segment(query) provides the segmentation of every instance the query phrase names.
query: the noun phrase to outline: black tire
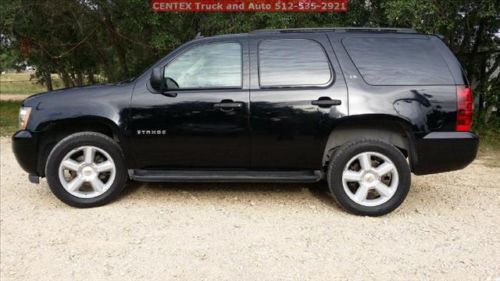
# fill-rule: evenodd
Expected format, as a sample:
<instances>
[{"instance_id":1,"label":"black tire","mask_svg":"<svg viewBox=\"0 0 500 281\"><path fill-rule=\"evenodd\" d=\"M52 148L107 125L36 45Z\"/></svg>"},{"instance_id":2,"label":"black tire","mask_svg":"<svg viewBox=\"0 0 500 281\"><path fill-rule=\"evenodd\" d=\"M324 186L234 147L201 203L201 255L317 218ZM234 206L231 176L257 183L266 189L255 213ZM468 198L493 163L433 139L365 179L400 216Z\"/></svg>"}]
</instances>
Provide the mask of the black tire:
<instances>
[{"instance_id":1,"label":"black tire","mask_svg":"<svg viewBox=\"0 0 500 281\"><path fill-rule=\"evenodd\" d=\"M100 206L110 202L120 194L126 185L128 179L128 175L123 155L121 149L117 143L110 138L102 134L93 132L80 132L68 136L63 139L53 148L48 157L45 172L48 184L51 190L56 197L68 205L80 208L86 208ZM69 193L63 186L59 177L59 165L67 153L76 148L87 145L94 146L105 151L110 155L115 165L116 172L113 183L103 194L93 198L80 198Z\"/></svg>"},{"instance_id":2,"label":"black tire","mask_svg":"<svg viewBox=\"0 0 500 281\"><path fill-rule=\"evenodd\" d=\"M379 216L384 215L392 211L402 204L408 193L411 183L411 175L408 163L402 152L392 145L376 139L361 139L346 143L336 150L329 164L327 175L327 179L330 191L335 199L344 209L353 214L367 216ZM344 189L342 176L345 167L352 158L363 152L375 152L383 155L391 160L395 166L398 173L399 183L396 190L390 199L386 202L376 206L366 206L359 204L350 198Z\"/></svg>"}]
</instances>

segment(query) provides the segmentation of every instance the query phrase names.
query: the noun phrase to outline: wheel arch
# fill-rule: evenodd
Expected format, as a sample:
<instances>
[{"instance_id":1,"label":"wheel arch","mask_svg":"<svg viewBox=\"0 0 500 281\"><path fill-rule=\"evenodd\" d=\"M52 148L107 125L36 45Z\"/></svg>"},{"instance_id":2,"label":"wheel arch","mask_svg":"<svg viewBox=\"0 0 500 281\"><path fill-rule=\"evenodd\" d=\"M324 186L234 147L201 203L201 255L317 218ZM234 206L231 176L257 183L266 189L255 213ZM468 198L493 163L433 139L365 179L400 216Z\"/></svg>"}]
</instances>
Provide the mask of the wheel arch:
<instances>
[{"instance_id":1,"label":"wheel arch","mask_svg":"<svg viewBox=\"0 0 500 281\"><path fill-rule=\"evenodd\" d=\"M410 165L416 158L414 147L414 136L411 124L406 120L391 115L387 115L369 114L371 115L355 116L349 117L344 119L333 128L329 135L325 147L322 162L324 166L327 166L332 154L336 148L349 141L368 137L378 139L394 145L404 153L410 160Z\"/></svg>"},{"instance_id":2,"label":"wheel arch","mask_svg":"<svg viewBox=\"0 0 500 281\"><path fill-rule=\"evenodd\" d=\"M119 127L112 121L102 117L92 116L94 117L82 117L60 120L51 122L42 126L39 132L43 137L38 145L38 156L37 171L41 176L45 176L45 167L48 156L55 145L64 138L72 134L80 132L91 132L100 133L113 139L122 149L126 162L130 159L126 149L123 148L125 142Z\"/></svg>"}]
</instances>

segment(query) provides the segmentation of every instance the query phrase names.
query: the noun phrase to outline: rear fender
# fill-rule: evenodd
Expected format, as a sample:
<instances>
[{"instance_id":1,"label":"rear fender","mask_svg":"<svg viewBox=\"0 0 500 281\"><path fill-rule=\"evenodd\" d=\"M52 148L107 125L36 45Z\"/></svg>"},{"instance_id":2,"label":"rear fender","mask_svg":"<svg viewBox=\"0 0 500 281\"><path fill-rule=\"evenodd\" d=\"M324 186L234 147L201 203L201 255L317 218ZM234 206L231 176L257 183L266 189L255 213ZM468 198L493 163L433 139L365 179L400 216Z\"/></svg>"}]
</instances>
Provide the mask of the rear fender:
<instances>
[{"instance_id":1,"label":"rear fender","mask_svg":"<svg viewBox=\"0 0 500 281\"><path fill-rule=\"evenodd\" d=\"M323 166L327 164L334 150L345 143L356 139L369 138L382 140L399 148L410 160L410 166L412 166L417 157L414 148L415 138L411 128L411 124L405 120L396 117L383 115L366 115L362 116L348 117L336 126L329 135L325 148L323 158Z\"/></svg>"}]
</instances>

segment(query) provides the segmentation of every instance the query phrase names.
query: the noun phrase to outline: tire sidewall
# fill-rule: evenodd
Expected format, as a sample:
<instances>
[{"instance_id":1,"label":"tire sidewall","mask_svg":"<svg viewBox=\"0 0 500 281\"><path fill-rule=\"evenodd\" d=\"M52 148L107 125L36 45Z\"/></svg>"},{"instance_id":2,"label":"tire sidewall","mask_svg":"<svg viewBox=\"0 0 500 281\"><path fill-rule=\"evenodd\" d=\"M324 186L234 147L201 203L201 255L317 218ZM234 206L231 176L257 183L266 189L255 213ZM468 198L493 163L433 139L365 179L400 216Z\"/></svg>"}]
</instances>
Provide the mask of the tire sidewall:
<instances>
[{"instance_id":1,"label":"tire sidewall","mask_svg":"<svg viewBox=\"0 0 500 281\"><path fill-rule=\"evenodd\" d=\"M328 181L330 190L339 204L347 210L352 213L359 215L378 216L386 214L397 208L404 200L408 194L411 183L411 175L408 163L405 157L398 149L391 145L380 141L370 140L347 144L345 149L339 149L330 164L328 175ZM353 201L344 190L342 177L345 166L353 157L361 153L370 151L377 152L389 158L394 164L398 173L399 181L397 189L394 195L386 202L377 206L363 206Z\"/></svg>"},{"instance_id":2,"label":"tire sidewall","mask_svg":"<svg viewBox=\"0 0 500 281\"><path fill-rule=\"evenodd\" d=\"M112 139L104 135L96 133L78 133L69 136L60 141L53 149L47 158L46 175L49 186L54 195L62 201L69 205L82 208L99 206L107 203L120 194L126 184L127 172L124 162L124 158L120 148ZM78 147L87 145L97 147L107 152L113 160L115 165L116 173L114 181L107 191L97 197L91 198L80 198L73 195L66 191L61 182L59 176L59 166L64 157L72 150Z\"/></svg>"}]
</instances>

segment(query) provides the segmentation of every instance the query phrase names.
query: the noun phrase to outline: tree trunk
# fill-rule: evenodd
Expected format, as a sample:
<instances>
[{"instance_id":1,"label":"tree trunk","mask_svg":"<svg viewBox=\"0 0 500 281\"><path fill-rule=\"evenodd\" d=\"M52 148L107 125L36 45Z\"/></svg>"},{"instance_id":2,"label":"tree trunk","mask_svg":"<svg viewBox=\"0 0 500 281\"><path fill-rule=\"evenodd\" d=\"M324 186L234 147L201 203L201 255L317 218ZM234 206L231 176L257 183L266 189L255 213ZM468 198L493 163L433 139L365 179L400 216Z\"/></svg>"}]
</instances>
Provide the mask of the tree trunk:
<instances>
[{"instance_id":1,"label":"tree trunk","mask_svg":"<svg viewBox=\"0 0 500 281\"><path fill-rule=\"evenodd\" d=\"M93 70L89 70L88 73L88 82L91 84L96 84L95 78Z\"/></svg>"},{"instance_id":2,"label":"tree trunk","mask_svg":"<svg viewBox=\"0 0 500 281\"><path fill-rule=\"evenodd\" d=\"M51 77L51 73L49 72L44 74L45 85L46 85L48 91L53 91L53 85Z\"/></svg>"},{"instance_id":3,"label":"tree trunk","mask_svg":"<svg viewBox=\"0 0 500 281\"><path fill-rule=\"evenodd\" d=\"M59 74L59 75L63 81L64 86L67 87L73 87L73 84L71 78L67 72L63 72Z\"/></svg>"},{"instance_id":4,"label":"tree trunk","mask_svg":"<svg viewBox=\"0 0 500 281\"><path fill-rule=\"evenodd\" d=\"M76 78L75 79L76 81L76 85L80 87L84 85L84 80L83 73L80 71L79 70L76 74Z\"/></svg>"},{"instance_id":5,"label":"tree trunk","mask_svg":"<svg viewBox=\"0 0 500 281\"><path fill-rule=\"evenodd\" d=\"M484 100L484 95L483 91L486 89L485 84L485 83L488 79L488 77L485 77L487 64L488 57L483 55L482 60L480 66L480 70L478 80L479 78L478 90L477 92L479 96L478 97L479 101L478 108L478 115L479 113L480 115L483 110L484 104L483 106Z\"/></svg>"},{"instance_id":6,"label":"tree trunk","mask_svg":"<svg viewBox=\"0 0 500 281\"><path fill-rule=\"evenodd\" d=\"M111 14L106 7L102 6L103 16L102 22L105 28L110 39L110 41L118 56L118 60L121 67L121 77L118 79L122 79L129 76L129 71L128 64L126 56L126 49L123 47L121 38L118 36L118 32L111 18Z\"/></svg>"}]
</instances>

